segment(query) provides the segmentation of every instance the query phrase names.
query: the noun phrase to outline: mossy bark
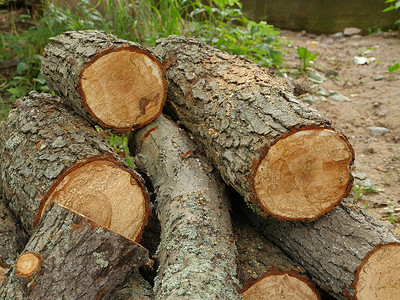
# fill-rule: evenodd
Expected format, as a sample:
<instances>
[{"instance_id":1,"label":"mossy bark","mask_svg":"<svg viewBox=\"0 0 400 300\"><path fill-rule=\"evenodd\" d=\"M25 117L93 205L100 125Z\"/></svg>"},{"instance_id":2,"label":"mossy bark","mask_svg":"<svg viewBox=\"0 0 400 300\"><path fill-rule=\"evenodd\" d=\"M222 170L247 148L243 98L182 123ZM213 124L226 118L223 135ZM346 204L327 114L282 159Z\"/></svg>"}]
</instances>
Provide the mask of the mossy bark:
<instances>
[{"instance_id":1,"label":"mossy bark","mask_svg":"<svg viewBox=\"0 0 400 300\"><path fill-rule=\"evenodd\" d=\"M36 253L40 259L40 265L34 273L27 277L22 277L15 273L15 266L7 271L4 280L0 286L0 299L111 299L117 287L123 285L137 268L148 263L148 251L140 245L112 232L85 218L55 204L51 204L36 229L25 248L24 253L31 252Z\"/></svg>"},{"instance_id":2,"label":"mossy bark","mask_svg":"<svg viewBox=\"0 0 400 300\"><path fill-rule=\"evenodd\" d=\"M130 134L130 141L131 149L135 148L137 166L147 172L153 183L157 197L156 206L161 225L161 241L158 252L160 264L154 287L155 299L240 299L237 289L236 268L237 251L234 242L229 211L229 204L223 186L212 169L200 155L196 154L196 147L189 137L171 121L162 116L150 124Z\"/></svg>"},{"instance_id":3,"label":"mossy bark","mask_svg":"<svg viewBox=\"0 0 400 300\"><path fill-rule=\"evenodd\" d=\"M0 165L0 184L2 188L4 198L30 235L48 204L49 197L66 176L86 163L97 161L102 162L130 174L132 182L141 187L144 198L148 199L147 193L141 182L141 178L118 157L113 150L90 124L64 105L59 98L51 95L33 92L17 101L17 107L11 111L6 120L1 124L0 137L0 157L2 161ZM145 224L147 216L142 216L142 229ZM96 175L88 179L96 183ZM148 215L148 206L145 202L145 210ZM79 196L81 201L89 197ZM124 198L124 191L121 191L120 196ZM110 182L106 184L111 186L115 182ZM80 195L79 189L75 194Z\"/></svg>"},{"instance_id":4,"label":"mossy bark","mask_svg":"<svg viewBox=\"0 0 400 300\"><path fill-rule=\"evenodd\" d=\"M317 220L312 222L294 222L290 221L282 222L272 218L262 218L253 214L248 208L246 211L254 225L270 240L279 246L297 264L301 265L319 287L338 299L346 299L354 296L354 284L358 276L358 272L369 254L384 245L393 243L399 245L400 239L385 227L351 203L345 202ZM390 272L385 269L381 272ZM387 286L392 285L388 281ZM375 267L379 269L380 265Z\"/></svg>"},{"instance_id":5,"label":"mossy bark","mask_svg":"<svg viewBox=\"0 0 400 300\"><path fill-rule=\"evenodd\" d=\"M334 208L350 191L352 183L349 167L353 159L353 150L345 138L333 130L330 122L309 106L296 99L293 95L293 87L284 80L274 76L266 69L248 60L223 52L197 40L185 37L172 36L158 40L152 51L164 60L169 89L165 111L178 119L193 136L196 143L203 148L205 153L226 182L233 187L251 203L258 211L281 219L300 220L312 220ZM300 211L304 210L305 205L297 203L301 200L310 205L310 214L301 215ZM271 169L270 165L265 167L271 156L277 170L265 176ZM315 140L323 140L319 146L306 142L313 133ZM290 137L296 137L290 147L280 146ZM284 208L278 213L274 211L275 206L284 203ZM331 175L332 169L341 170L339 176ZM273 147L284 153L274 155ZM290 164L283 158L284 154L290 156ZM334 140L339 146L326 146ZM340 182L339 186L328 192L329 186L335 186ZM323 188L326 195L319 197ZM293 208L291 215L284 214ZM271 177L264 181L263 176ZM322 178L327 181L319 183Z\"/></svg>"},{"instance_id":6,"label":"mossy bark","mask_svg":"<svg viewBox=\"0 0 400 300\"><path fill-rule=\"evenodd\" d=\"M151 284L145 280L138 270L136 270L125 285L116 291L115 295L114 300L153 300L153 292Z\"/></svg>"}]
</instances>

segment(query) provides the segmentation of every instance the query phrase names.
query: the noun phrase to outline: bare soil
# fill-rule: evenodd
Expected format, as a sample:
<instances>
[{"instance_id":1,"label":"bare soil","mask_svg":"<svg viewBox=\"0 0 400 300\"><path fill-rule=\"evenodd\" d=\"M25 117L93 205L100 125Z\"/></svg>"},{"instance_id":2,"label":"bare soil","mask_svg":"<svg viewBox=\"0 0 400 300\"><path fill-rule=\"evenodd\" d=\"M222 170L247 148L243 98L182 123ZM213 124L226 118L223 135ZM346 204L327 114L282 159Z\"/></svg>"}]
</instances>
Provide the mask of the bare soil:
<instances>
[{"instance_id":1,"label":"bare soil","mask_svg":"<svg viewBox=\"0 0 400 300\"><path fill-rule=\"evenodd\" d=\"M308 102L321 113L333 122L334 127L347 136L355 151L356 156L352 172L355 177L355 186L349 198L396 233L400 234L400 161L400 70L393 72L390 76L388 66L400 62L400 37L398 33L383 33L376 35L358 35L347 37L340 34L332 35L317 35L300 32L281 31L282 36L289 42L285 48L284 63L290 74L297 73L300 65L300 60L297 54L297 47L306 47L312 53L320 53L306 73L313 73L317 72L327 78L323 83L313 85L311 92L302 99ZM325 96L331 91L338 92L352 101L340 101L321 95L321 87L326 91ZM355 56L369 59L369 64L359 65L354 62ZM377 132L369 127L384 127L385 133ZM382 189L382 192L372 191Z\"/></svg>"}]
</instances>

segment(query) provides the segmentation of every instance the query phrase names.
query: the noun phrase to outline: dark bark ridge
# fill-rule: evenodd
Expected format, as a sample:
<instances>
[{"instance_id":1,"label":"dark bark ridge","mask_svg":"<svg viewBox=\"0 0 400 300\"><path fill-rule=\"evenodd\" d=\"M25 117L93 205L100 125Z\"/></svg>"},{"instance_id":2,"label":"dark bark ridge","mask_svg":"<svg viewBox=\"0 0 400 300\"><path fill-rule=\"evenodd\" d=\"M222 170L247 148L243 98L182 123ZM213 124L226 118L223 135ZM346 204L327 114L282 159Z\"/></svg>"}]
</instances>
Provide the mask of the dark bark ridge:
<instances>
[{"instance_id":1,"label":"dark bark ridge","mask_svg":"<svg viewBox=\"0 0 400 300\"><path fill-rule=\"evenodd\" d=\"M168 85L167 111L180 121L193 135L195 140L204 150L207 156L218 170L225 181L239 192L250 203L257 204L268 214L282 219L305 220L314 219L329 211L350 192L352 180L349 167L353 160L354 153L346 138L333 130L330 122L307 105L300 102L292 95L292 91L285 81L275 77L264 68L245 59L225 53L194 39L175 36L171 36L166 39L159 39L152 51L166 61L166 74ZM261 169L269 170L262 163L274 147L279 149L281 142L292 136L306 139L316 133L315 140L319 140L320 136L328 135L328 141L334 140L337 145L332 145L336 152L329 154L323 166L318 166L319 170L315 172L309 169L310 165L319 159L306 159L302 162L293 161L293 165L301 165L305 170L293 171L295 178L289 185L280 179L290 174L292 170L284 165L276 167L277 171L284 169L287 174L271 175L281 181L278 189L287 191L276 197L268 197L279 204L282 197L289 198L288 203L296 204L296 198L305 198L304 203L311 203L310 208L318 207L317 211L309 216L302 217L297 206L290 214L281 216L273 211L261 201L255 188L265 182L267 193L275 188L273 180L264 180L262 176L258 180L257 173ZM320 148L327 144L322 137L319 147L314 149L311 141L306 151L302 148L294 148L286 152L295 157L297 152L304 153L308 151L309 155L326 155ZM340 174L331 176L333 180L324 186L325 196L321 194L322 184L313 186L314 180L330 176L332 169L342 169ZM329 187L337 184L339 188L326 191ZM282 210L287 212L292 209L290 204ZM307 190L307 184L312 186Z\"/></svg>"},{"instance_id":2,"label":"dark bark ridge","mask_svg":"<svg viewBox=\"0 0 400 300\"><path fill-rule=\"evenodd\" d=\"M6 271L6 276L0 287L0 299L110 299L118 287L126 282L137 268L149 262L147 250L138 244L110 231L87 219L55 204L51 204L34 232L20 257L25 253L36 253L40 260L39 265L31 275L23 276L15 272L16 265Z\"/></svg>"},{"instance_id":3,"label":"dark bark ridge","mask_svg":"<svg viewBox=\"0 0 400 300\"><path fill-rule=\"evenodd\" d=\"M151 179L155 188L157 213L161 224L161 241L158 253L160 264L154 287L156 299L240 299L238 292L238 283L236 277L236 266L237 252L234 241L231 225L228 200L223 191L223 186L204 159L196 155L196 147L189 137L172 122L161 116L152 123L135 132L130 136L131 144L139 145L136 160L138 167L146 171Z\"/></svg>"}]
</instances>

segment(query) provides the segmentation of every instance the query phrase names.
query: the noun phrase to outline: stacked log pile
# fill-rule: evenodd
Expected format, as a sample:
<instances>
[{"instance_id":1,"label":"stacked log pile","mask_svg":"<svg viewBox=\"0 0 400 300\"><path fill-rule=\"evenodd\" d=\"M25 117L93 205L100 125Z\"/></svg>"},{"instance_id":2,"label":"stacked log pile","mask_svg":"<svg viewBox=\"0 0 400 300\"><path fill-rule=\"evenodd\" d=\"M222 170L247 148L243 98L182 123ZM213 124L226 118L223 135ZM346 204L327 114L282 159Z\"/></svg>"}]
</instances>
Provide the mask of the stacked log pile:
<instances>
[{"instance_id":1,"label":"stacked log pile","mask_svg":"<svg viewBox=\"0 0 400 300\"><path fill-rule=\"evenodd\" d=\"M319 288L338 299L394 299L400 280L400 239L371 218L343 200L353 186L350 168L354 159L353 149L345 137L334 129L328 120L294 97L299 90L251 61L225 53L194 39L175 36L159 40L151 50L100 31L89 30L65 33L51 39L43 54L42 71L50 87L57 95L33 93L18 100L15 107L0 125L0 186L3 214L0 219L0 299L321 299ZM120 132L129 132L129 147L144 178L119 158L95 129L94 125ZM146 235L146 228L153 204L153 216L159 223L150 235ZM236 192L226 193L228 185ZM229 212L233 202L234 214ZM160 114L163 108L168 117Z\"/></svg>"}]
</instances>

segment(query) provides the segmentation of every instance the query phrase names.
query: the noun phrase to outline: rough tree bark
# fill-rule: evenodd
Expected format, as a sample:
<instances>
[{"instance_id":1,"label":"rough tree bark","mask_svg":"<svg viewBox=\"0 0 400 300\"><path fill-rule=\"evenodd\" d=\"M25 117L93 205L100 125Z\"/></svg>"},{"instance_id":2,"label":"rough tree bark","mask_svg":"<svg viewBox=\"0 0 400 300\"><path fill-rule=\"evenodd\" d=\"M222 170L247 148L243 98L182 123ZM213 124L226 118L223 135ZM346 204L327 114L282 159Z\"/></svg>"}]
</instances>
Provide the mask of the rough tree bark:
<instances>
[{"instance_id":1,"label":"rough tree bark","mask_svg":"<svg viewBox=\"0 0 400 300\"><path fill-rule=\"evenodd\" d=\"M144 279L137 269L126 284L118 290L116 291L114 300L149 300L154 299L152 287L150 283Z\"/></svg>"},{"instance_id":2,"label":"rough tree bark","mask_svg":"<svg viewBox=\"0 0 400 300\"><path fill-rule=\"evenodd\" d=\"M148 125L130 135L131 152L137 153L136 162L138 167L146 171L152 180L157 197L156 206L161 226L161 241L158 253L160 264L154 287L155 299L240 299L237 289L238 285L236 277L237 267L236 263L237 251L234 242L229 211L228 199L223 191L223 186L204 159L196 154L196 147L189 137L171 121L162 116ZM133 145L137 145L137 150L133 149Z\"/></svg>"},{"instance_id":3,"label":"rough tree bark","mask_svg":"<svg viewBox=\"0 0 400 300\"><path fill-rule=\"evenodd\" d=\"M15 217L9 209L0 194L0 283L3 279L4 273L6 269L12 265L15 261L18 255L23 249L27 241L27 237L24 231L21 227L17 221Z\"/></svg>"},{"instance_id":4,"label":"rough tree bark","mask_svg":"<svg viewBox=\"0 0 400 300\"><path fill-rule=\"evenodd\" d=\"M307 275L303 273L302 268L298 266L286 255L280 249L261 234L253 227L248 219L244 216L242 211L234 208L232 217L233 223L233 227L236 238L236 243L238 250L238 257L239 265L238 278L242 287L241 294L244 299L320 299L319 293L314 285L310 280Z\"/></svg>"},{"instance_id":5,"label":"rough tree bark","mask_svg":"<svg viewBox=\"0 0 400 300\"><path fill-rule=\"evenodd\" d=\"M166 72L168 83L168 108L193 135L196 142L200 145L228 184L232 186L254 206L261 207L260 211L280 219L297 220L310 220L315 219L333 209L351 190L352 177L348 168L353 160L353 149L344 136L334 131L329 121L308 106L295 99L288 84L272 75L264 68L245 59L225 53L194 39L175 36L158 40L152 52L165 60Z\"/></svg>"},{"instance_id":6,"label":"rough tree bark","mask_svg":"<svg viewBox=\"0 0 400 300\"><path fill-rule=\"evenodd\" d=\"M139 176L118 157L102 138L88 123L62 104L59 98L46 94L33 93L17 101L17 106L3 123L0 132L0 182L5 198L30 235L51 201L84 216L109 229L133 241L138 241L149 214L148 195Z\"/></svg>"},{"instance_id":7,"label":"rough tree bark","mask_svg":"<svg viewBox=\"0 0 400 300\"><path fill-rule=\"evenodd\" d=\"M125 131L143 126L160 115L166 96L166 83L160 63L150 52L138 44L117 38L102 31L90 30L84 31L67 32L50 39L50 43L45 48L42 61L42 72L48 83L49 87L70 104L79 113L103 127L110 128L116 131Z\"/></svg>"},{"instance_id":8,"label":"rough tree bark","mask_svg":"<svg viewBox=\"0 0 400 300\"><path fill-rule=\"evenodd\" d=\"M352 298L357 299L394 299L398 293L398 288L400 281L400 239L370 216L364 213L353 204L343 201L343 203L327 214L312 222L295 222L289 221L283 222L270 217L263 218L254 214L248 208L246 211L254 225L269 239L276 244L298 264L302 266L306 271L320 287L338 299Z\"/></svg>"},{"instance_id":9,"label":"rough tree bark","mask_svg":"<svg viewBox=\"0 0 400 300\"><path fill-rule=\"evenodd\" d=\"M9 268L0 287L0 299L41 299L111 299L117 287L125 283L136 269L142 265L148 263L148 251L140 245L125 238L105 228L86 218L55 204L51 204L30 239L23 252L18 258L13 268Z\"/></svg>"}]
</instances>

